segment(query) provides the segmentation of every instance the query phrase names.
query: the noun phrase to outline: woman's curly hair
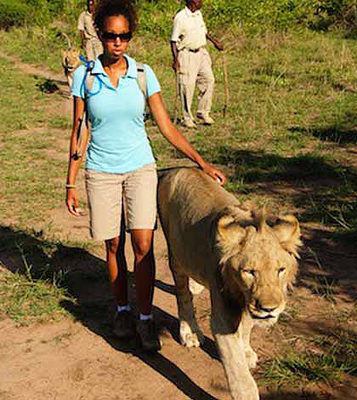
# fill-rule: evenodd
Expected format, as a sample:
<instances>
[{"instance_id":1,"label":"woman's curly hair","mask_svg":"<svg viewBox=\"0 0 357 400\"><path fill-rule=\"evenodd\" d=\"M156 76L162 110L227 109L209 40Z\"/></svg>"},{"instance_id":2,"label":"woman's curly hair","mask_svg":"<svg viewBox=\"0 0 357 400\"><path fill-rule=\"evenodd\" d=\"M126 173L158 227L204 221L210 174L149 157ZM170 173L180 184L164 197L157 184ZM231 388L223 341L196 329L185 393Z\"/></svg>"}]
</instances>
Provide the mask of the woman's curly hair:
<instances>
[{"instance_id":1,"label":"woman's curly hair","mask_svg":"<svg viewBox=\"0 0 357 400\"><path fill-rule=\"evenodd\" d=\"M113 16L117 16L122 15L128 20L130 29L132 33L136 30L137 24L137 15L134 0L100 0L97 5L95 12L94 20L96 28L100 31L103 31L104 26L106 18Z\"/></svg>"}]
</instances>

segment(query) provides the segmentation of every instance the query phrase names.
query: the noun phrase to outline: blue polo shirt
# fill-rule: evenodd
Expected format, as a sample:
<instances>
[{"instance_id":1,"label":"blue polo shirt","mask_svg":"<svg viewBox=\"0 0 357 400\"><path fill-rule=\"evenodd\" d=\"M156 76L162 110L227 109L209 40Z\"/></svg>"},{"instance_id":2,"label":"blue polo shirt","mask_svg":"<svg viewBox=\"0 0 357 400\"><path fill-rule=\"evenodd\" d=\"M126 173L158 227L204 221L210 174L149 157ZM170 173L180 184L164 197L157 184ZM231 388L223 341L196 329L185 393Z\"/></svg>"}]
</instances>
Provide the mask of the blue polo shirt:
<instances>
[{"instance_id":1,"label":"blue polo shirt","mask_svg":"<svg viewBox=\"0 0 357 400\"><path fill-rule=\"evenodd\" d=\"M145 99L137 81L137 69L135 60L125 55L128 65L127 74L120 78L117 89L113 86L100 60L96 59L92 73L95 77L88 99L88 114L92 125L90 142L88 147L86 159L86 168L103 172L114 173L124 173L133 171L147 164L155 162L146 132L144 123ZM86 66L81 66L75 72L71 91L72 95L84 99L85 95ZM144 65L147 83L147 93L148 97L160 91L160 85L153 71L148 65Z\"/></svg>"}]
</instances>

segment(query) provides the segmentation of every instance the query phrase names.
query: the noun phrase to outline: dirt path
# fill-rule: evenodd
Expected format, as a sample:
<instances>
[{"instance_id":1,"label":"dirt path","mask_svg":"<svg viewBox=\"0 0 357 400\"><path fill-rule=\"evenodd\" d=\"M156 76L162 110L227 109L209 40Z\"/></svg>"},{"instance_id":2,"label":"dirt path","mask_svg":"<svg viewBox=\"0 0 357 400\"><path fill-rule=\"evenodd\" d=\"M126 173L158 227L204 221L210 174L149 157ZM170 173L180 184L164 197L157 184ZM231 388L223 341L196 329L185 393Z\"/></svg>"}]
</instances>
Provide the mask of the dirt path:
<instances>
[{"instance_id":1,"label":"dirt path","mask_svg":"<svg viewBox=\"0 0 357 400\"><path fill-rule=\"evenodd\" d=\"M139 400L188 399L197 400L230 399L226 386L225 379L209 329L209 297L206 291L195 299L199 323L206 337L205 345L199 349L187 350L178 343L178 323L172 278L168 269L166 247L162 232L159 228L156 235L155 249L157 264L157 277L155 297L155 311L164 347L159 354L152 356L145 355L134 342L120 342L111 335L109 323L112 311L112 302L108 283L102 279L95 279L89 272L94 264L104 269L103 250L101 246L90 251L66 247L60 255L62 262L82 273L70 288L70 292L78 301L77 305L63 303L73 317L58 323L20 327L10 320L0 321L1 340L0 345L0 400L34 400L39 398L49 400ZM342 327L338 317L342 312L349 313L353 308L357 291L355 266L357 261L357 253L334 241L330 234L319 227L305 229L305 242L314 252L305 251L301 265L301 275L296 289L290 300L289 316L269 331L255 330L253 336L253 344L262 362L274 356L289 343L297 343L297 347L302 338L309 338L323 331L335 332ZM357 398L357 380L345 377L339 385L333 388L324 385L278 391L271 387L261 387L262 398L267 400L332 399L351 400ZM59 239L75 236L82 241L88 240L88 218L71 219L64 208L54 212L49 218L52 233ZM339 281L335 295L336 302L332 304L321 297L312 294L309 283L316 274L331 276ZM25 72L59 80L63 78L16 61L0 52L0 56L11 60ZM57 113L69 112L70 104L69 100L63 99ZM343 329L356 330L356 320L342 322ZM130 267L133 259L127 240L127 251ZM337 256L345 265L342 272ZM85 191L81 185L81 196ZM131 296L134 302L132 287Z\"/></svg>"}]
</instances>

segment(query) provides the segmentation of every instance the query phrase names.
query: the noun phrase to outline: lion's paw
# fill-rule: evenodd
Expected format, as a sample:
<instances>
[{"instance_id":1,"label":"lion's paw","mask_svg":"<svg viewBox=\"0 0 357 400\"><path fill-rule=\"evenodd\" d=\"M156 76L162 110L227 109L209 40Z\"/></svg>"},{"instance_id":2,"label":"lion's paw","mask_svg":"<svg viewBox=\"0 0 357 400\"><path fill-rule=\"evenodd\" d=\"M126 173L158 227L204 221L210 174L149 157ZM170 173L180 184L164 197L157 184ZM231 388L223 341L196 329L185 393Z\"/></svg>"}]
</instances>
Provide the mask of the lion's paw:
<instances>
[{"instance_id":1,"label":"lion's paw","mask_svg":"<svg viewBox=\"0 0 357 400\"><path fill-rule=\"evenodd\" d=\"M256 368L258 357L256 353L253 349L250 348L245 350L245 355L246 359L249 369L253 369Z\"/></svg>"},{"instance_id":2,"label":"lion's paw","mask_svg":"<svg viewBox=\"0 0 357 400\"><path fill-rule=\"evenodd\" d=\"M203 341L203 335L200 331L196 332L192 332L192 330L188 323L185 321L181 321L180 326L180 340L183 345L189 348L195 347L199 347Z\"/></svg>"}]
</instances>

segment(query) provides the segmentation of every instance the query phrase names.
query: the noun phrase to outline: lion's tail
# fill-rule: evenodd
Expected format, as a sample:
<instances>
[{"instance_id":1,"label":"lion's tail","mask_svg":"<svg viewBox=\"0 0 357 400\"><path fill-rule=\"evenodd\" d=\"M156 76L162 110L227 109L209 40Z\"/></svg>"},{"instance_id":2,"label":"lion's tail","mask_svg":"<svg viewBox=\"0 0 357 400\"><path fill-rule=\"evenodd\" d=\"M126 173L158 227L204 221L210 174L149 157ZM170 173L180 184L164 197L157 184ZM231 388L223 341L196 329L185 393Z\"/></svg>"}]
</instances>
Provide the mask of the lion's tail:
<instances>
[{"instance_id":1,"label":"lion's tail","mask_svg":"<svg viewBox=\"0 0 357 400\"><path fill-rule=\"evenodd\" d=\"M68 35L67 34L63 32L59 32L56 36L57 37L63 36L66 40L67 42L67 46L69 50L71 47L71 42Z\"/></svg>"}]
</instances>

